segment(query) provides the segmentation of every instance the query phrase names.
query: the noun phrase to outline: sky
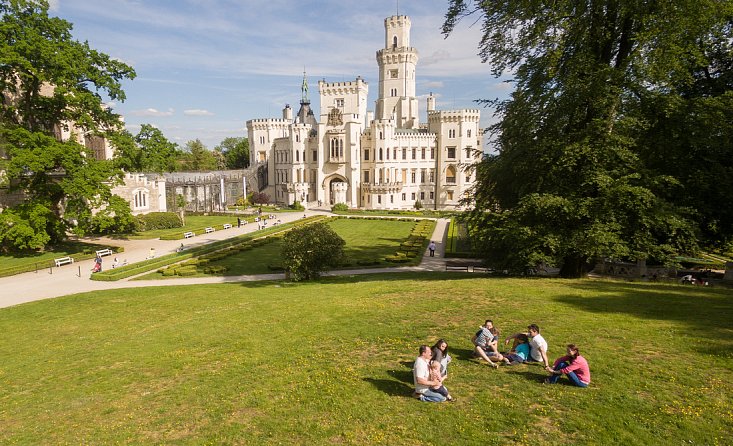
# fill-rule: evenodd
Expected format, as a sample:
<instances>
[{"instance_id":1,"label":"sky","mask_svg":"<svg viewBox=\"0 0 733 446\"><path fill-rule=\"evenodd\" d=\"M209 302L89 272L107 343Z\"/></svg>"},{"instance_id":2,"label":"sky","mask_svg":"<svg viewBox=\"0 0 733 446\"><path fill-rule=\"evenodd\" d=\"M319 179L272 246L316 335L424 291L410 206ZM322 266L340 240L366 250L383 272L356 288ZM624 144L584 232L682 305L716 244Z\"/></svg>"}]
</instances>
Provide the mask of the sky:
<instances>
[{"instance_id":1,"label":"sky","mask_svg":"<svg viewBox=\"0 0 733 446\"><path fill-rule=\"evenodd\" d=\"M411 17L411 45L418 50L416 89L420 99L421 121L425 121L425 97L432 92L438 109L481 108L483 127L493 122L492 110L477 104L475 100L507 97L511 85L491 76L491 67L477 56L481 32L481 24L467 18L446 40L440 31L449 0L126 0L52 0L50 14L73 23L72 35L76 40L89 42L91 47L133 66L138 77L123 82L126 101L110 103L115 112L123 116L128 130L136 135L142 124L152 124L161 130L167 138L183 147L187 141L199 139L211 150L227 137L247 137L246 120L260 118L281 118L285 103L297 111L304 70L308 80L312 105L319 117L317 81L338 82L351 81L360 75L369 85L369 110L374 110L379 81L376 51L384 47L384 18L399 14Z\"/></svg>"}]
</instances>

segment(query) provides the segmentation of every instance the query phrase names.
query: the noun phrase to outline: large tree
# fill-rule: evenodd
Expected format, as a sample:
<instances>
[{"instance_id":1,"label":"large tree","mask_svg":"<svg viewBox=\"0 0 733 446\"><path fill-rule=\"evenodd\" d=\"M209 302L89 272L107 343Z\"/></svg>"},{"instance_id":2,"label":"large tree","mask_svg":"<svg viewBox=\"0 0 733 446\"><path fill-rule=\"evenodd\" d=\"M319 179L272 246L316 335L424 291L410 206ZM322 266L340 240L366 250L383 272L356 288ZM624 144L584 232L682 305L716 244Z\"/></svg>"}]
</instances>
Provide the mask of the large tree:
<instances>
[{"instance_id":1,"label":"large tree","mask_svg":"<svg viewBox=\"0 0 733 446\"><path fill-rule=\"evenodd\" d=\"M183 155L183 160L185 167L185 169L195 171L204 171L217 169L218 165L216 157L213 154L199 139L187 141Z\"/></svg>"},{"instance_id":2,"label":"large tree","mask_svg":"<svg viewBox=\"0 0 733 446\"><path fill-rule=\"evenodd\" d=\"M177 145L166 138L161 130L150 124L143 124L138 134L134 136L126 131L114 134L110 138L115 147L115 164L126 171L131 172L155 172L159 173L176 171L178 167L178 160L182 157Z\"/></svg>"},{"instance_id":3,"label":"large tree","mask_svg":"<svg viewBox=\"0 0 733 446\"><path fill-rule=\"evenodd\" d=\"M88 43L74 40L71 34L72 26L68 21L48 16L48 2L44 0L0 0L0 153L5 156L3 184L9 192L17 192L23 201L3 211L0 234L0 245L5 249L37 249L64 239L69 231L82 234L95 226L92 209L101 210L107 219L115 212L130 213L111 199L110 187L120 173L107 161L98 161L90 151L76 141L75 132L87 135L99 135L121 128L121 119L104 104L104 99L123 101L125 96L121 86L121 80L134 78L135 74L131 67L89 47ZM56 135L65 130L72 130L71 138L62 143ZM117 215L127 222L127 215Z\"/></svg>"},{"instance_id":4,"label":"large tree","mask_svg":"<svg viewBox=\"0 0 733 446\"><path fill-rule=\"evenodd\" d=\"M337 266L343 261L345 241L328 225L322 222L318 222L296 228L287 233L283 239L281 257L291 280L296 281L308 280L318 278L322 272Z\"/></svg>"},{"instance_id":5,"label":"large tree","mask_svg":"<svg viewBox=\"0 0 733 446\"><path fill-rule=\"evenodd\" d=\"M231 169L244 169L248 167L250 163L249 157L250 155L248 139L244 137L228 137L223 140L215 149L223 154L226 168Z\"/></svg>"},{"instance_id":6,"label":"large tree","mask_svg":"<svg viewBox=\"0 0 733 446\"><path fill-rule=\"evenodd\" d=\"M494 101L500 120L491 130L498 153L479 164L472 226L485 255L494 263L517 270L542 261L560 265L562 276L581 276L597 258L670 260L674 254L696 250L692 211L666 192L671 187L684 186L678 178L646 162L645 146L653 143L661 154L665 140L641 142L654 118L643 112L644 99L652 93L682 94L678 88L693 81L692 71L714 66L708 50L711 36L731 36L731 3L711 0L672 2L639 2L630 0L578 1L563 0L550 2L510 0L484 1L451 0L443 31L448 35L463 17L479 15L484 33L478 49L483 61L491 63L494 76L512 73L515 88L509 100Z\"/></svg>"}]
</instances>

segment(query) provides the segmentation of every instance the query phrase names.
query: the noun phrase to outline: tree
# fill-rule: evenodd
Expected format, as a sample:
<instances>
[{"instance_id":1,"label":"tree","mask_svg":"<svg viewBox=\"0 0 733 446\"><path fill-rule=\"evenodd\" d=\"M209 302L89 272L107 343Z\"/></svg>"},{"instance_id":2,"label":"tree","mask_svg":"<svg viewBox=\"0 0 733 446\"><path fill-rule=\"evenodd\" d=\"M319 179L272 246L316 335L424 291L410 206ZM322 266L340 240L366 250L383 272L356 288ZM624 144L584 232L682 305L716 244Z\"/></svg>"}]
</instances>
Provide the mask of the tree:
<instances>
[{"instance_id":1,"label":"tree","mask_svg":"<svg viewBox=\"0 0 733 446\"><path fill-rule=\"evenodd\" d=\"M484 256L500 266L522 269L542 261L561 265L563 277L583 276L596 258L671 260L676 253L694 252L696 248L695 228L689 212L663 192L671 185L679 184L679 180L645 163L644 148L640 141L647 129L650 116L642 112L640 97L652 92L671 91L690 80L693 67L712 65L705 49L712 35L730 36L731 3L713 1L653 4L620 0L594 2L556 1L551 4L502 0L490 2L451 0L443 30L447 36L462 18L478 13L483 21L484 35L479 46L482 61L491 61L494 76L513 70L515 89L508 101L483 101L496 106L500 121L490 129L499 154L483 160L477 167L477 184L474 192L475 208L470 218L473 231ZM664 147L665 141L656 141L657 147Z\"/></svg>"},{"instance_id":2,"label":"tree","mask_svg":"<svg viewBox=\"0 0 733 446\"><path fill-rule=\"evenodd\" d=\"M215 149L223 154L225 163L227 169L244 169L250 166L250 156L248 139L244 137L228 137L223 140Z\"/></svg>"},{"instance_id":3,"label":"tree","mask_svg":"<svg viewBox=\"0 0 733 446\"><path fill-rule=\"evenodd\" d=\"M269 203L270 202L270 198L268 194L260 192L254 192L250 194L250 196L249 202L250 202L254 204L265 205Z\"/></svg>"},{"instance_id":4,"label":"tree","mask_svg":"<svg viewBox=\"0 0 733 446\"><path fill-rule=\"evenodd\" d=\"M215 170L217 167L216 159L213 155L199 139L186 142L184 158L185 167L187 170L198 171Z\"/></svg>"},{"instance_id":5,"label":"tree","mask_svg":"<svg viewBox=\"0 0 733 446\"><path fill-rule=\"evenodd\" d=\"M345 241L340 237L326 223L314 223L293 229L285 235L283 242L282 253L283 264L291 280L296 281L309 280L319 277L321 273L329 268L338 266L344 258L344 249Z\"/></svg>"},{"instance_id":6,"label":"tree","mask_svg":"<svg viewBox=\"0 0 733 446\"><path fill-rule=\"evenodd\" d=\"M160 173L177 171L177 164L181 154L176 144L169 141L159 129L150 124L143 124L137 135L133 136L126 131L111 134L109 138L115 148L115 165L128 172L155 172Z\"/></svg>"},{"instance_id":7,"label":"tree","mask_svg":"<svg viewBox=\"0 0 733 446\"><path fill-rule=\"evenodd\" d=\"M23 198L22 202L3 210L0 234L0 244L4 250L41 249L46 245L64 240L70 231L80 236L93 228L94 210L114 209L122 223L131 210L110 205L111 188L122 174L110 162L96 160L93 153L77 142L77 134L98 135L118 130L121 126L120 116L104 105L100 92L109 99L123 101L125 97L120 80L135 78L133 68L72 39L70 22L48 16L48 2L44 0L0 0L0 150L8 159L5 163L6 183L10 192L18 192ZM67 141L60 141L53 135L62 129L72 129L72 137Z\"/></svg>"}]
</instances>

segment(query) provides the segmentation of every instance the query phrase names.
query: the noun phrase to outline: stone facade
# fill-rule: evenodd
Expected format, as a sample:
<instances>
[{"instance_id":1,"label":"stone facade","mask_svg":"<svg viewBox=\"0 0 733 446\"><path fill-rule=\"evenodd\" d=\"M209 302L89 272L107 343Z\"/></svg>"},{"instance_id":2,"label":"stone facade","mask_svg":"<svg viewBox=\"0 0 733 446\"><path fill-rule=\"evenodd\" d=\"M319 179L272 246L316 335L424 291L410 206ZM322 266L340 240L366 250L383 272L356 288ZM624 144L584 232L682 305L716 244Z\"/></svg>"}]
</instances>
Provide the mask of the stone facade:
<instances>
[{"instance_id":1,"label":"stone facade","mask_svg":"<svg viewBox=\"0 0 733 446\"><path fill-rule=\"evenodd\" d=\"M186 211L200 212L225 211L227 207L236 205L238 199L244 197L249 193L259 189L256 177L256 169L234 170L203 172L174 172L165 174L165 181L167 193L167 208L173 211L178 209L178 196L183 197Z\"/></svg>"},{"instance_id":2,"label":"stone facade","mask_svg":"<svg viewBox=\"0 0 733 446\"><path fill-rule=\"evenodd\" d=\"M156 174L132 173L126 173L124 180L124 184L112 188L112 193L121 197L129 202L133 215L146 214L150 212L167 212L166 193L166 181L164 177Z\"/></svg>"},{"instance_id":3,"label":"stone facade","mask_svg":"<svg viewBox=\"0 0 733 446\"><path fill-rule=\"evenodd\" d=\"M266 169L267 179L259 182L275 202L286 205L299 201L305 205L345 203L352 207L372 209L410 209L419 200L426 209L454 209L459 207L462 198L467 198L476 177L468 167L481 159L483 132L479 125L481 112L476 109L441 111L435 109L435 96L427 97L427 123L420 123L415 84L418 53L410 44L410 19L406 16L393 16L385 19L385 47L377 51L376 56L379 72L379 92L375 113L367 111L368 84L360 77L350 82L329 83L324 80L318 82L321 118L317 121L310 107L307 81L304 75L300 110L294 119L290 105L284 108L282 118L247 120L252 166L260 166Z\"/></svg>"}]
</instances>

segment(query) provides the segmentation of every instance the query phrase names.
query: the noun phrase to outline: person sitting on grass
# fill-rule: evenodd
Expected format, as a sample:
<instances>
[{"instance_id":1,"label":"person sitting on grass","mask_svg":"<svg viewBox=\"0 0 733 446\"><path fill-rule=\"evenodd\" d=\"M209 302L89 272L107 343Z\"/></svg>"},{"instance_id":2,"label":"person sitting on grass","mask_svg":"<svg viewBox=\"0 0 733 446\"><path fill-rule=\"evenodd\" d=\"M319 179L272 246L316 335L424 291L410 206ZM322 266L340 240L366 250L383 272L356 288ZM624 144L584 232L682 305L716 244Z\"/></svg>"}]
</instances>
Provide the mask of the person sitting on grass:
<instances>
[{"instance_id":1,"label":"person sitting on grass","mask_svg":"<svg viewBox=\"0 0 733 446\"><path fill-rule=\"evenodd\" d=\"M441 375L446 378L447 375L447 365L451 362L452 358L448 353L448 346L447 342L443 339L439 339L434 345L431 350L432 352L432 360L441 363Z\"/></svg>"},{"instance_id":2,"label":"person sitting on grass","mask_svg":"<svg viewBox=\"0 0 733 446\"><path fill-rule=\"evenodd\" d=\"M545 367L546 371L551 375L543 381L548 384L555 384L563 374L567 376L571 383L576 386L584 388L589 385L591 378L589 366L585 358L581 356L578 347L574 344L567 344L567 355L559 358L555 361L553 367Z\"/></svg>"},{"instance_id":3,"label":"person sitting on grass","mask_svg":"<svg viewBox=\"0 0 733 446\"><path fill-rule=\"evenodd\" d=\"M475 344L474 355L484 359L492 367L497 368L499 364L493 361L503 361L503 356L499 353L497 348L499 331L493 326L493 322L490 320L486 320L484 325L480 327L476 333L472 338L472 342Z\"/></svg>"},{"instance_id":4,"label":"person sitting on grass","mask_svg":"<svg viewBox=\"0 0 733 446\"><path fill-rule=\"evenodd\" d=\"M509 353L504 356L504 360L505 364L510 365L514 365L524 363L530 355L529 339L527 335L523 333L518 334L516 339L516 343L514 347Z\"/></svg>"},{"instance_id":5,"label":"person sitting on grass","mask_svg":"<svg viewBox=\"0 0 733 446\"><path fill-rule=\"evenodd\" d=\"M421 345L419 348L419 355L416 359L413 366L413 376L415 388L414 396L425 402L444 402L446 397L430 389L441 383L430 379L429 362L433 353L428 345Z\"/></svg>"},{"instance_id":6,"label":"person sitting on grass","mask_svg":"<svg viewBox=\"0 0 733 446\"><path fill-rule=\"evenodd\" d=\"M534 324L530 324L528 327L528 332L525 334L530 340L529 344L530 348L530 354L526 361L531 362L542 362L545 367L549 367L549 361L547 355L548 345L544 337L540 335L540 329L538 325ZM518 345L517 339L519 335L525 333L519 333L508 337L505 341L505 345L509 343L513 338L515 341L513 349Z\"/></svg>"},{"instance_id":7,"label":"person sitting on grass","mask_svg":"<svg viewBox=\"0 0 733 446\"><path fill-rule=\"evenodd\" d=\"M430 371L429 379L437 383L436 385L430 386L430 390L431 390L445 397L447 401L453 401L454 399L449 393L447 389L443 384L444 378L441 372L441 365L439 361L431 360L429 365Z\"/></svg>"}]
</instances>

